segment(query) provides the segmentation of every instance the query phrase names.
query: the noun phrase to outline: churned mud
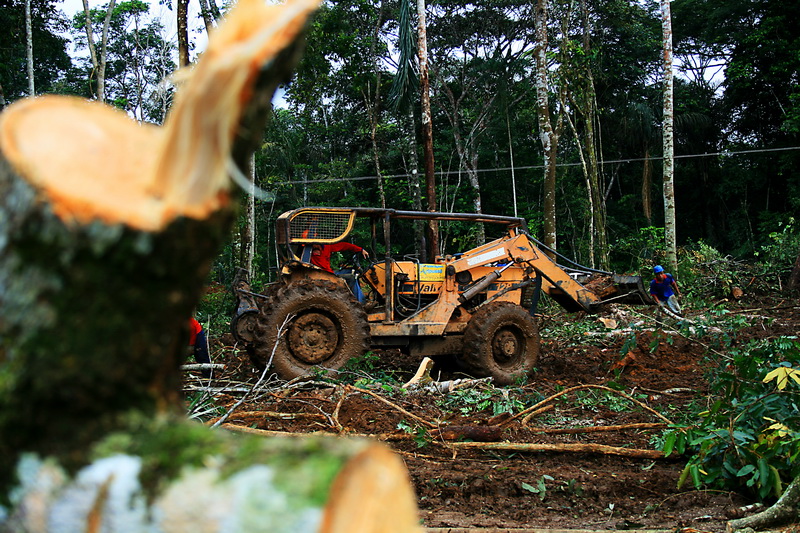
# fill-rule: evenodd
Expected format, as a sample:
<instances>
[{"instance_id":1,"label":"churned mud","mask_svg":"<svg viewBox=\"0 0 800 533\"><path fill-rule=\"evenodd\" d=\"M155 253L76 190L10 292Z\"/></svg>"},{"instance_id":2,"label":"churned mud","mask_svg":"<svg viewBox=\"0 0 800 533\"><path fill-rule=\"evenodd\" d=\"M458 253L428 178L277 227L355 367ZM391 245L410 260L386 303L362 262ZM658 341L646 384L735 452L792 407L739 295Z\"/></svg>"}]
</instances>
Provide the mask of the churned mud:
<instances>
[{"instance_id":1,"label":"churned mud","mask_svg":"<svg viewBox=\"0 0 800 533\"><path fill-rule=\"evenodd\" d=\"M666 420L684 422L690 403L706 401L706 372L715 371L706 355L721 348L705 337L693 341L662 328L627 331L618 325L566 340L547 337L548 321L574 319L568 315L542 317L543 342L538 373L526 384L501 391L479 384L469 392L443 394L438 392L392 393L356 378L391 374L401 384L415 373L418 363L392 351L380 353L369 369L357 368L347 384L313 385L280 389L256 396L236 409L227 422L251 428L297 433L320 432L379 436L404 459L413 480L424 525L429 528L666 529L690 528L705 531L724 531L726 521L743 515L742 507L754 502L736 493L695 490L691 487L676 488L685 458L633 457L599 451L574 452L569 445L590 444L633 450L655 450ZM732 311L747 314L749 326L736 332L727 332L735 346L751 338L798 334L800 319L791 299L765 298L731 305ZM444 428L483 428L503 442L555 445L555 451L471 449L451 445L457 440L446 440ZM222 338L216 347L217 359L227 363L218 380L252 384L259 378L243 354L232 349ZM550 407L525 421L500 412L505 401L516 412L561 391L585 384L623 391L642 405L602 388L580 388L548 403ZM448 361L440 361L431 374L437 380L464 378ZM216 399L221 412L236 401L236 394L219 394ZM621 425L618 431L562 431L568 428L593 428ZM481 403L483 394L491 400Z\"/></svg>"}]
</instances>

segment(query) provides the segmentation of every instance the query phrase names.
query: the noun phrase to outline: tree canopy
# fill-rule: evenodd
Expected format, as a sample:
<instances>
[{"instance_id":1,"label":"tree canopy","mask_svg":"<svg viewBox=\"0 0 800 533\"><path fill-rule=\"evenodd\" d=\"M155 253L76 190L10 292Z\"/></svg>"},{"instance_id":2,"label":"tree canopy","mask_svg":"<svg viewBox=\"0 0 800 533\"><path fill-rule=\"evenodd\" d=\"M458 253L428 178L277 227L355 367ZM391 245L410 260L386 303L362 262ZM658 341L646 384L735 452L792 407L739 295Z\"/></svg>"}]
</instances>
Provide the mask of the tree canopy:
<instances>
[{"instance_id":1,"label":"tree canopy","mask_svg":"<svg viewBox=\"0 0 800 533\"><path fill-rule=\"evenodd\" d=\"M800 73L800 39L792 26L800 7L790 0L713 2L706 0L674 0L672 11L677 74L675 85L675 186L678 242L682 247L702 242L743 258L758 252L776 231L798 232L793 218L800 210ZM557 134L555 208L559 250L579 261L610 267L609 262L628 268L660 258L659 230L664 224L661 196L661 27L658 1L632 2L621 0L547 0L547 88L553 127ZM416 18L415 3L390 0L332 0L325 3L309 29L307 50L295 76L287 85L256 159L256 183L269 193L257 202L259 253L266 269L273 218L283 210L303 205L380 206L411 210L423 205L419 97L406 90L406 106L396 105L399 87L418 90L408 79L414 72ZM536 96L534 3L500 0L477 4L441 0L429 4L426 10L438 210L523 216L535 235L543 231L545 174ZM166 38L162 23L148 15L148 3L130 0L114 6L108 43L107 100L142 120L160 123L170 106L171 88L165 81L176 62L175 43ZM90 96L94 81L90 62L68 56L67 23L51 0L34 0L34 57L38 90ZM26 95L23 0L5 0L10 9L0 10L0 23L13 31L0 34L0 83L8 102ZM482 236L474 228L441 227L442 248L463 248ZM75 44L85 47L84 14L79 12L71 23ZM91 16L100 24L107 6L95 5Z\"/></svg>"}]
</instances>

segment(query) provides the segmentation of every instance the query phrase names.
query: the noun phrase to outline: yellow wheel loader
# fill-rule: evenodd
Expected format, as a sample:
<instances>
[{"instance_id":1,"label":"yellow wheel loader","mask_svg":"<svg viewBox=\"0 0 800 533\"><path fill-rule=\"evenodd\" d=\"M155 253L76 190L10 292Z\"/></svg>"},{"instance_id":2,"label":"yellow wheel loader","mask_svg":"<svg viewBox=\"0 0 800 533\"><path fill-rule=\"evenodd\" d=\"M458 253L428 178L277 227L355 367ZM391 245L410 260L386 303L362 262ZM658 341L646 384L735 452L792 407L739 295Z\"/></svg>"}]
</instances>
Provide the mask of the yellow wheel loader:
<instances>
[{"instance_id":1,"label":"yellow wheel loader","mask_svg":"<svg viewBox=\"0 0 800 533\"><path fill-rule=\"evenodd\" d=\"M233 283L239 304L231 325L236 339L246 344L254 365L262 369L269 364L284 380L310 374L317 368L336 373L350 358L361 355L371 348L399 348L415 356L455 355L465 370L476 377L491 376L498 385L512 384L535 371L541 345L535 311L542 290L568 311L595 312L600 305L610 302L652 304L639 276L622 276L594 270L558 266L528 233L524 219L489 215L406 211L371 208L334 208L308 207L283 213L276 222L276 244L280 253L280 280L258 294L251 291L245 274ZM422 262L412 254L403 256L399 245L409 241L410 222L426 223L432 219L446 225L491 225L499 237L476 248ZM371 240L360 244L377 259L369 265L354 265L336 275L311 263L314 249L349 239Z\"/></svg>"}]
</instances>

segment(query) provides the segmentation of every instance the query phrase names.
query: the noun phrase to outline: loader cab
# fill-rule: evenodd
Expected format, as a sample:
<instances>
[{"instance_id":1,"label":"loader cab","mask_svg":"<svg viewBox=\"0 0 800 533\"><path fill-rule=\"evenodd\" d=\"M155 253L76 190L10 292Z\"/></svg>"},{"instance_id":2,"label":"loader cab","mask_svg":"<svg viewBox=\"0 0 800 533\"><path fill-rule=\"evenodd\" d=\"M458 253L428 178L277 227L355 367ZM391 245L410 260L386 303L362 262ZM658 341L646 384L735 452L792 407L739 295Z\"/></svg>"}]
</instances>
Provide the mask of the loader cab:
<instances>
[{"instance_id":1,"label":"loader cab","mask_svg":"<svg viewBox=\"0 0 800 533\"><path fill-rule=\"evenodd\" d=\"M309 264L314 244L332 244L344 240L352 230L356 214L353 210L339 210L320 208L309 208L291 211L280 215L276 224L276 241L279 246L280 258L282 263L289 261L297 261Z\"/></svg>"}]
</instances>

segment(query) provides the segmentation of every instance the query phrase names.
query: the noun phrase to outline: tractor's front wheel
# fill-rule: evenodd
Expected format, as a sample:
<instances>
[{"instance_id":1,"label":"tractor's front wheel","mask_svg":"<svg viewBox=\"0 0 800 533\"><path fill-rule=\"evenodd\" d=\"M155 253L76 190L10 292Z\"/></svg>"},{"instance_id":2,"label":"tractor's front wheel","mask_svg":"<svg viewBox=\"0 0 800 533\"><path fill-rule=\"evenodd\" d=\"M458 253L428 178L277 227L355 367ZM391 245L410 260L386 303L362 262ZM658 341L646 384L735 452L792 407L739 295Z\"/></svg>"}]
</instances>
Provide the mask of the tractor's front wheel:
<instances>
[{"instance_id":1,"label":"tractor's front wheel","mask_svg":"<svg viewBox=\"0 0 800 533\"><path fill-rule=\"evenodd\" d=\"M281 288L268 304L262 308L257 335L251 357L256 366L262 368L271 361L274 369L281 378L288 379L312 374L315 370L336 372L352 357L365 353L369 347L369 330L364 310L344 285L322 280L304 280Z\"/></svg>"},{"instance_id":2,"label":"tractor's front wheel","mask_svg":"<svg viewBox=\"0 0 800 533\"><path fill-rule=\"evenodd\" d=\"M469 322L464 336L463 353L459 359L468 372L478 377L491 376L497 385L510 385L528 376L533 372L538 361L540 349L540 339L536 320L524 308L509 302L497 302L488 305L477 312Z\"/></svg>"}]
</instances>

